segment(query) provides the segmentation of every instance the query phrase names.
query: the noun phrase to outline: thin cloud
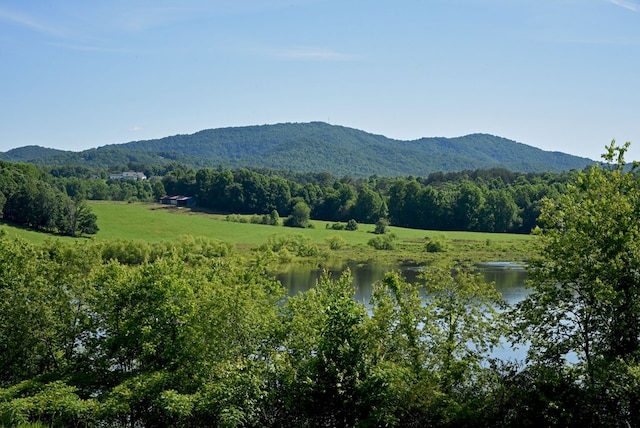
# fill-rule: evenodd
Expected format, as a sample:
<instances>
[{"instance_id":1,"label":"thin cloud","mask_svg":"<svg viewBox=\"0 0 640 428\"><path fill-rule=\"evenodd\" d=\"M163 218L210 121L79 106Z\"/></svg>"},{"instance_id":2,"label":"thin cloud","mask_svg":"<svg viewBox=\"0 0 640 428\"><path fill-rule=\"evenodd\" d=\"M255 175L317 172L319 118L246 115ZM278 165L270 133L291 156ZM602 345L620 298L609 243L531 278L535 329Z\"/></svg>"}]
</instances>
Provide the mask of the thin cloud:
<instances>
[{"instance_id":1,"label":"thin cloud","mask_svg":"<svg viewBox=\"0 0 640 428\"><path fill-rule=\"evenodd\" d=\"M188 21L202 16L206 10L192 8L176 7L149 7L147 8L136 8L128 11L118 18L118 25L125 30L139 32L163 26L171 23Z\"/></svg>"},{"instance_id":2,"label":"thin cloud","mask_svg":"<svg viewBox=\"0 0 640 428\"><path fill-rule=\"evenodd\" d=\"M630 39L616 38L572 38L570 39L566 38L561 39L538 39L545 42L566 44L587 45L601 45L624 46L640 46L640 42L635 40Z\"/></svg>"},{"instance_id":3,"label":"thin cloud","mask_svg":"<svg viewBox=\"0 0 640 428\"><path fill-rule=\"evenodd\" d=\"M163 26L177 22L183 22L201 19L205 17L224 17L238 15L253 15L269 11L275 11L292 7L305 5L319 1L317 0L245 0L241 1L233 0L218 0L214 2L207 0L196 0L189 2L189 7L183 5L179 2L174 2L177 6L147 6L126 8L117 19L115 24L128 31L143 31ZM131 2L134 6L136 3Z\"/></svg>"},{"instance_id":4,"label":"thin cloud","mask_svg":"<svg viewBox=\"0 0 640 428\"><path fill-rule=\"evenodd\" d=\"M284 59L301 60L324 61L346 61L355 60L357 56L337 52L329 49L319 48L304 48L300 49L288 49L270 50L266 52L268 55Z\"/></svg>"},{"instance_id":5,"label":"thin cloud","mask_svg":"<svg viewBox=\"0 0 640 428\"><path fill-rule=\"evenodd\" d=\"M131 53L132 51L126 49L110 48L97 46L87 45L72 44L62 43L48 43L48 45L60 48L77 51L86 52L93 52L116 53Z\"/></svg>"},{"instance_id":6,"label":"thin cloud","mask_svg":"<svg viewBox=\"0 0 640 428\"><path fill-rule=\"evenodd\" d=\"M640 12L640 5L635 2L626 0L608 0L610 3L624 8L630 10L634 12Z\"/></svg>"},{"instance_id":7,"label":"thin cloud","mask_svg":"<svg viewBox=\"0 0 640 428\"><path fill-rule=\"evenodd\" d=\"M53 36L60 37L65 36L65 32L59 29L41 22L38 20L28 15L3 9L0 9L0 20L7 22L41 33Z\"/></svg>"}]
</instances>

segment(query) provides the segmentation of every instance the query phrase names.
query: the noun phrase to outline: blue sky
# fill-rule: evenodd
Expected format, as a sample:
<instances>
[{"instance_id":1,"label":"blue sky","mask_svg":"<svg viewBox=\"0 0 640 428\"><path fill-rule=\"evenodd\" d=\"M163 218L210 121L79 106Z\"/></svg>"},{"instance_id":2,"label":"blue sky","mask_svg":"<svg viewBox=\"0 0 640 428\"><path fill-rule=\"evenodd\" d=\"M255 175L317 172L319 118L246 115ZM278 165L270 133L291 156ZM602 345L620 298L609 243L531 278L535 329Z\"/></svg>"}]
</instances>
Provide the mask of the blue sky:
<instances>
[{"instance_id":1,"label":"blue sky","mask_svg":"<svg viewBox=\"0 0 640 428\"><path fill-rule=\"evenodd\" d=\"M633 142L627 160L640 159L640 0L404 0L392 1L326 0L186 0L92 1L58 0L54 1L0 1L0 151L31 144L68 150L81 150L107 144L196 132L201 129L286 122L325 121L399 139L439 136L453 137L479 132L498 135L547 150L554 150L597 159L611 139Z\"/></svg>"}]
</instances>

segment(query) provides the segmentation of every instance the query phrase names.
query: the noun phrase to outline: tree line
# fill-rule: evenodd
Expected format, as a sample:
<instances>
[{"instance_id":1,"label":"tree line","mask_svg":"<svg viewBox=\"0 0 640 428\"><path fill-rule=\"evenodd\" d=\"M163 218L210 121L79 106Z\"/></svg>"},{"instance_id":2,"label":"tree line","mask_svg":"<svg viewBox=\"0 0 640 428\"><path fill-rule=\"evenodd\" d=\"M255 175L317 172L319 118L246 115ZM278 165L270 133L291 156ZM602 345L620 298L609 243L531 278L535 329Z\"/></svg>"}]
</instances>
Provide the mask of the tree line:
<instances>
[{"instance_id":1,"label":"tree line","mask_svg":"<svg viewBox=\"0 0 640 428\"><path fill-rule=\"evenodd\" d=\"M351 219L365 223L374 223L381 218L388 219L392 225L425 229L528 233L535 227L543 197L555 197L564 192L567 183L577 172L558 174L521 174L499 169L446 174L431 174L428 178L410 177L391 178L374 176L367 179L336 178L328 174L284 174L266 171L215 169L177 169L169 172L162 180L164 188L169 194L195 195L200 207L225 212L252 214L268 214L275 210L282 216L288 216L297 203L304 202L309 208L313 219L332 221L347 221Z\"/></svg>"},{"instance_id":2,"label":"tree line","mask_svg":"<svg viewBox=\"0 0 640 428\"><path fill-rule=\"evenodd\" d=\"M373 223L383 219L396 226L427 229L528 233L535 227L542 198L559 196L577 172L536 174L515 173L500 169L431 174L427 177L370 177L366 179L347 177L337 178L327 173L297 173L264 169L192 169L182 164L174 163L161 166L128 165L129 169L143 171L149 176L150 180L109 179L106 171L74 166L39 168L32 165L3 162L0 168L0 206L5 220L40 230L65 234L96 233L95 221L84 200L157 201L164 195L180 194L195 197L199 207L226 213L289 216L297 209L308 210L311 218L336 222L356 221L360 223Z\"/></svg>"},{"instance_id":3,"label":"tree line","mask_svg":"<svg viewBox=\"0 0 640 428\"><path fill-rule=\"evenodd\" d=\"M339 426L523 427L640 426L640 279L637 272L640 265L640 178L624 169L625 148L612 144L605 155L607 165L578 173L560 198L542 200L540 226L534 231L539 244L530 262L530 294L518 305L506 308L495 288L462 266L429 266L420 283L410 284L393 271L377 284L367 305L355 300L349 272L335 279L325 274L311 290L289 298L270 270L268 252L256 254L255 260L239 260L228 244L192 237L154 245L126 241L29 244L19 239L0 238L0 408L0 424L10 426L33 422L52 426L139 426L300 427ZM491 358L490 350L504 341L529 348L524 365Z\"/></svg>"},{"instance_id":4,"label":"tree line","mask_svg":"<svg viewBox=\"0 0 640 428\"><path fill-rule=\"evenodd\" d=\"M38 230L74 236L84 234L95 234L98 230L96 217L82 199L68 194L65 189L58 188L51 176L42 170L31 165L0 161L0 218L13 223L29 227Z\"/></svg>"},{"instance_id":5,"label":"tree line","mask_svg":"<svg viewBox=\"0 0 640 428\"><path fill-rule=\"evenodd\" d=\"M425 229L528 233L535 227L542 199L546 197L554 198L565 192L567 183L575 178L577 171L561 173L517 173L502 169L479 170L450 173L433 173L426 177L386 177L372 176L368 178L335 177L327 173L299 173L288 171L277 171L263 168L234 170L204 168L195 170L183 164L175 162L163 165L128 164L126 169L144 172L151 179L145 180L108 179L108 171L76 166L57 166L38 169L34 167L20 166L22 170L28 169L34 177L75 200L157 201L164 195L177 195L194 196L200 208L235 214L271 215L275 210L282 218L291 215L295 206L302 203L308 207L311 218L336 222L345 222L352 219L360 223L375 223L381 218L396 226Z\"/></svg>"}]
</instances>

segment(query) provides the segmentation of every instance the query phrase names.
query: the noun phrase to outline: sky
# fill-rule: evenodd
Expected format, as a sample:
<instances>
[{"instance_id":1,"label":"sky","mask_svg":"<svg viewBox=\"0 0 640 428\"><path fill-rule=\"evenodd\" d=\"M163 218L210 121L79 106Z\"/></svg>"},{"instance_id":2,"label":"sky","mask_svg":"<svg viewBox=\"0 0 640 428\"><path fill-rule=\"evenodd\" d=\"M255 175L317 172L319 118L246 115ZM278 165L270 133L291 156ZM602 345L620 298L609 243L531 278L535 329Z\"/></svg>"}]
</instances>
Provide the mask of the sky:
<instances>
[{"instance_id":1,"label":"sky","mask_svg":"<svg viewBox=\"0 0 640 428\"><path fill-rule=\"evenodd\" d=\"M401 140L489 133L547 150L559 151L598 160L611 140L632 142L626 160L640 160L640 0L179 0L55 0L0 0L0 153L20 146L33 145L76 151L116 143L193 133L203 129L289 122L323 121Z\"/></svg>"}]
</instances>

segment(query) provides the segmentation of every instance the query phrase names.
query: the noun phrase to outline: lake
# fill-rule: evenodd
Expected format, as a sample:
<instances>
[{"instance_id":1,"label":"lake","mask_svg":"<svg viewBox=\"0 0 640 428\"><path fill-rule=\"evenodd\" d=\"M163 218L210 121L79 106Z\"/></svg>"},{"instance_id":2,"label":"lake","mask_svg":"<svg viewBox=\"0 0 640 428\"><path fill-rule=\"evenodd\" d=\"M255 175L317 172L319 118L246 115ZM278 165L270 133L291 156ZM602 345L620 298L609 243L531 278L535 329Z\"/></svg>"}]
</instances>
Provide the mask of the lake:
<instances>
[{"instance_id":1,"label":"lake","mask_svg":"<svg viewBox=\"0 0 640 428\"><path fill-rule=\"evenodd\" d=\"M399 271L408 282L412 283L421 282L419 277L422 268L417 266L391 266L349 263L351 264L330 265L313 268L301 265L295 265L287 266L277 277L287 290L291 297L314 286L325 268L335 278L339 277L342 272L348 267L351 271L354 287L356 288L355 299L365 303L369 302L374 283L383 279L386 273L394 270ZM526 277L526 271L522 265L508 262L491 262L489 263L479 263L475 266L488 282L495 282L496 287L508 304L514 304L525 298L527 294L524 284Z\"/></svg>"},{"instance_id":2,"label":"lake","mask_svg":"<svg viewBox=\"0 0 640 428\"><path fill-rule=\"evenodd\" d=\"M400 271L406 280L411 283L421 282L419 277L422 268L417 266L387 266L350 263L352 264L330 265L313 268L308 266L292 265L283 270L277 277L287 290L290 296L294 296L301 292L305 292L316 284L325 268L334 278L338 278L347 267L351 270L354 287L356 288L355 299L365 304L369 303L374 283L383 279L386 273L393 270ZM527 273L523 265L507 262L476 263L476 269L482 273L487 282L494 282L497 290L501 293L507 304L512 305L517 303L525 298L528 292L524 285ZM511 348L507 342L503 341L501 348L494 349L491 356L504 360L519 361L524 361L526 354L526 346L515 349Z\"/></svg>"}]
</instances>

